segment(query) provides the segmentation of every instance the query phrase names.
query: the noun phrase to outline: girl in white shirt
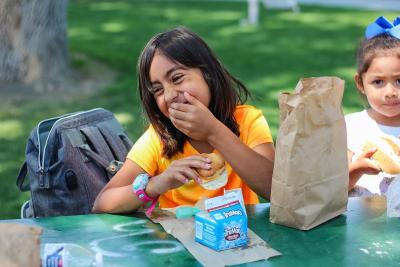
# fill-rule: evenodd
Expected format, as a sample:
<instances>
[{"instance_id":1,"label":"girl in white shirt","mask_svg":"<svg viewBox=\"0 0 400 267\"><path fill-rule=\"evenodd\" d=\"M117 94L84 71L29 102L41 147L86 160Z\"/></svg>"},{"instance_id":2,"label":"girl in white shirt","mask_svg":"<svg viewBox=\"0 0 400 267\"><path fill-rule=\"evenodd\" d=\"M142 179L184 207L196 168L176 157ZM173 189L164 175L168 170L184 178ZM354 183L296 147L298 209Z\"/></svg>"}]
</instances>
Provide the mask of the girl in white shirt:
<instances>
[{"instance_id":1,"label":"girl in white shirt","mask_svg":"<svg viewBox=\"0 0 400 267\"><path fill-rule=\"evenodd\" d=\"M370 158L376 150L375 148L365 152L361 152L364 144L367 139L377 137L383 134L400 137L400 16L392 23L382 16L373 23L368 26L365 33L365 38L360 45L357 54L357 72L355 76L355 80L357 88L361 94L365 97L368 102L369 108L363 111L347 115L346 120L349 156L349 173L350 177L349 186L349 196L361 196L377 194L385 194L388 187L393 178L392 176L382 173L377 163Z\"/></svg>"}]
</instances>

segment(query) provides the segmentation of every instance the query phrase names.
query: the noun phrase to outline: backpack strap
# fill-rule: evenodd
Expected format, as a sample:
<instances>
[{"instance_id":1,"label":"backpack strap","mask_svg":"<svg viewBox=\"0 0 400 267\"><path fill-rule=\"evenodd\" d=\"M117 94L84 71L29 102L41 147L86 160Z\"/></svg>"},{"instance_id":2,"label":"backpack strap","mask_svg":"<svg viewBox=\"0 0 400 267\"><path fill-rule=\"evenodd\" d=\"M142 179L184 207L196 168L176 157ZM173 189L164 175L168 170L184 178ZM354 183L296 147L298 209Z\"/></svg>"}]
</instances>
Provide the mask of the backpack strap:
<instances>
[{"instance_id":1,"label":"backpack strap","mask_svg":"<svg viewBox=\"0 0 400 267\"><path fill-rule=\"evenodd\" d=\"M113 135L112 131L106 127L102 128L98 128L101 133L105 139L106 141L110 146L109 148L111 149L116 158L116 160L123 161L125 160L126 154L127 154L129 150L128 150L123 142L120 138L120 136L115 134Z\"/></svg>"},{"instance_id":2,"label":"backpack strap","mask_svg":"<svg viewBox=\"0 0 400 267\"><path fill-rule=\"evenodd\" d=\"M95 161L98 164L104 168L107 168L109 162L97 153L92 150L89 145L85 144L79 146L80 151L86 156L90 159Z\"/></svg>"},{"instance_id":3,"label":"backpack strap","mask_svg":"<svg viewBox=\"0 0 400 267\"><path fill-rule=\"evenodd\" d=\"M97 153L92 150L87 144L84 144L79 146L80 151L86 156L94 161L99 165L103 167L106 171L112 175L113 175L120 169L123 164L124 163L116 160L109 161L105 159Z\"/></svg>"},{"instance_id":4,"label":"backpack strap","mask_svg":"<svg viewBox=\"0 0 400 267\"><path fill-rule=\"evenodd\" d=\"M92 147L96 150L97 153L101 155L105 155L106 159L112 160L116 158L115 157L110 149L110 147L97 127L93 126L89 126L84 128L80 129L81 133L86 137L88 144L93 146Z\"/></svg>"},{"instance_id":5,"label":"backpack strap","mask_svg":"<svg viewBox=\"0 0 400 267\"><path fill-rule=\"evenodd\" d=\"M27 164L25 160L24 162L20 169L16 179L16 184L17 186L20 190L22 192L28 191L30 188L29 184L24 184L25 179L27 174Z\"/></svg>"},{"instance_id":6,"label":"backpack strap","mask_svg":"<svg viewBox=\"0 0 400 267\"><path fill-rule=\"evenodd\" d=\"M127 150L127 152L128 150L129 152L133 145L133 143L125 133L122 133L118 134L120 138L125 146Z\"/></svg>"}]
</instances>

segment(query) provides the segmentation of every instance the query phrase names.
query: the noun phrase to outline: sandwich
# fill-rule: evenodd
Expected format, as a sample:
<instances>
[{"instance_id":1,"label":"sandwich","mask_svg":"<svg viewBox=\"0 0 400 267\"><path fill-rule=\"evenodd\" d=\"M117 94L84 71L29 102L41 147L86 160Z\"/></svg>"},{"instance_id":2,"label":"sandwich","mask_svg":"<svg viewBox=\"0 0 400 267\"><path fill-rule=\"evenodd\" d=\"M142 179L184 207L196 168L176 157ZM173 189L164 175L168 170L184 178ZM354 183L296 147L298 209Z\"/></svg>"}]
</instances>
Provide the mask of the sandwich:
<instances>
[{"instance_id":1,"label":"sandwich","mask_svg":"<svg viewBox=\"0 0 400 267\"><path fill-rule=\"evenodd\" d=\"M221 155L214 153L206 154L208 153L203 153L199 155L211 159L211 168L207 169L197 168L196 170L200 177L202 181L200 185L204 188L208 190L215 190L222 187L226 185L227 181L227 175L225 166L225 162Z\"/></svg>"},{"instance_id":2,"label":"sandwich","mask_svg":"<svg viewBox=\"0 0 400 267\"><path fill-rule=\"evenodd\" d=\"M367 140L363 148L364 153L365 152L374 148L378 150L373 154L371 158L377 161L382 171L389 174L400 174L400 140L392 136L388 135L382 135L382 136L372 139Z\"/></svg>"}]
</instances>

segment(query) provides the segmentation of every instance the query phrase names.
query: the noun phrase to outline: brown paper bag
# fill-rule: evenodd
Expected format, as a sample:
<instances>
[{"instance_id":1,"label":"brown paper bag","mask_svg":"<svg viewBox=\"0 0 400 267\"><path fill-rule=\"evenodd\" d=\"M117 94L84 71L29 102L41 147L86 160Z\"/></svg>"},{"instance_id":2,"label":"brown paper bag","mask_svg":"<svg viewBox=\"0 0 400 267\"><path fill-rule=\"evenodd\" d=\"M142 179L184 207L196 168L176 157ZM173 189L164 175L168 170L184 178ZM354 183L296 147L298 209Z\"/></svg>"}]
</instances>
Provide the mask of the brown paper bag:
<instances>
[{"instance_id":1,"label":"brown paper bag","mask_svg":"<svg viewBox=\"0 0 400 267\"><path fill-rule=\"evenodd\" d=\"M346 210L348 193L348 184L349 180L347 156L346 131L344 117L341 108L341 104L344 88L344 81L336 77L322 77L318 78L308 78L300 80L293 94L284 93L279 96L280 116L280 126L276 143L276 152L272 182L270 214L270 222L304 230L308 230L324 222L341 214Z\"/></svg>"}]
</instances>

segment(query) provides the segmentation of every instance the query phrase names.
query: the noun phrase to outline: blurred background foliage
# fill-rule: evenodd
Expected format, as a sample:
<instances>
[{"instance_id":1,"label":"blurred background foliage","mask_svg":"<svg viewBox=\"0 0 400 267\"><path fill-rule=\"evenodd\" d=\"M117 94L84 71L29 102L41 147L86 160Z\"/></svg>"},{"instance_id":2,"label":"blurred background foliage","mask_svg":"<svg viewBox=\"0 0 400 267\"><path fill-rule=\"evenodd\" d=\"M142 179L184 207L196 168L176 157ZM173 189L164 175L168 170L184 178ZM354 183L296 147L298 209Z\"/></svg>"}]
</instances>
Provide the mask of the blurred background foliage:
<instances>
[{"instance_id":1,"label":"blurred background foliage","mask_svg":"<svg viewBox=\"0 0 400 267\"><path fill-rule=\"evenodd\" d=\"M18 218L21 204L29 198L29 193L20 193L15 185L15 178L24 159L25 144L31 130L39 121L66 113L98 107L104 107L114 112L134 141L142 132L145 126L137 92L136 65L139 54L144 45L155 33L180 25L184 25L201 35L230 71L247 85L253 95L249 103L262 109L275 138L279 125L279 109L277 99L280 92L292 91L301 77L330 76L338 76L346 81L343 103L344 113L354 112L363 108L362 101L355 88L353 81L355 69L355 49L363 34L365 27L381 14L392 20L396 14L388 12L366 11L310 6L301 6L301 13L294 13L290 11L265 9L260 6L260 22L258 26L240 25L240 21L247 17L247 3L239 1L194 1L116 0L110 1L70 0L68 10L68 33L72 67L83 73L89 71L96 74L96 64L90 64L92 60L108 67L109 71L114 73L115 79L103 89L91 94L78 93L70 97L39 98L15 101L0 100L0 175L1 179L0 196L0 218ZM104 75L104 68L99 74Z\"/></svg>"}]
</instances>

